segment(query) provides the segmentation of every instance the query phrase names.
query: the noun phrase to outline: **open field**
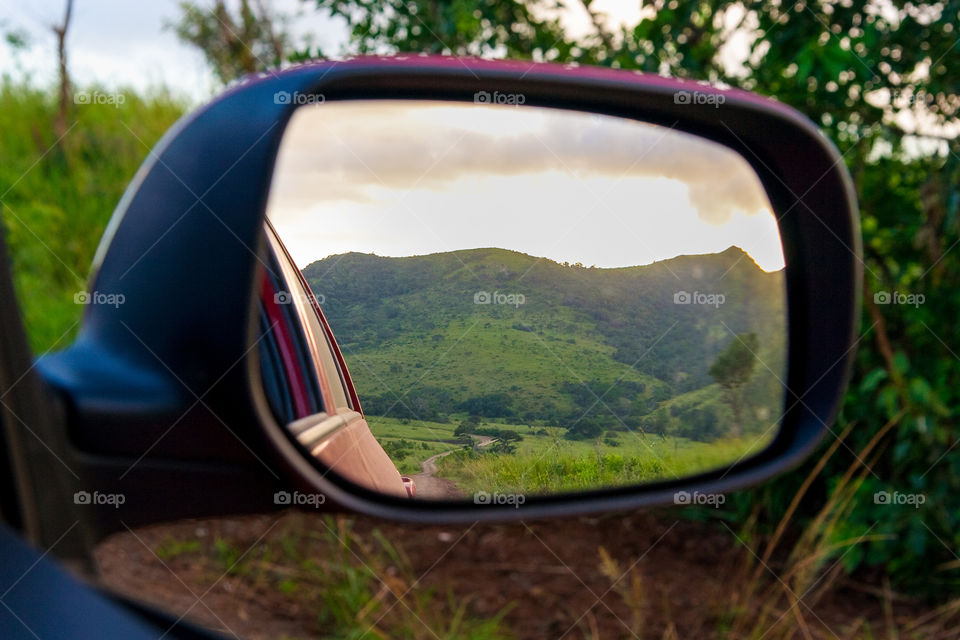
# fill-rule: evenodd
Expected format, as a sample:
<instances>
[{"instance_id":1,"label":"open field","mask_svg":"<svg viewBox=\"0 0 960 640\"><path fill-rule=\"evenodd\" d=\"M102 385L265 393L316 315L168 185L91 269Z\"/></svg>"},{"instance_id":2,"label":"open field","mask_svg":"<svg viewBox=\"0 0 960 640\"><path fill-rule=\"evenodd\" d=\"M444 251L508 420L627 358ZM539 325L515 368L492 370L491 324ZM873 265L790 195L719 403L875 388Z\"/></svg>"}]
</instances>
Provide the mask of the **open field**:
<instances>
[{"instance_id":1,"label":"open field","mask_svg":"<svg viewBox=\"0 0 960 640\"><path fill-rule=\"evenodd\" d=\"M507 450L493 446L480 449L454 433L461 420L454 419L447 423L367 416L370 428L403 474L414 474L420 472L420 462L436 454L453 450L453 454L438 460L438 476L452 481L466 494L485 492L534 494L568 490L579 490L671 479L726 466L741 458L760 451L772 437L772 433L766 438L728 439L705 443L674 436L655 436L634 432L609 432L600 440L570 440L562 438L563 428L513 424L502 421L481 421L473 431L501 430L514 432L522 438L511 443Z\"/></svg>"}]
</instances>

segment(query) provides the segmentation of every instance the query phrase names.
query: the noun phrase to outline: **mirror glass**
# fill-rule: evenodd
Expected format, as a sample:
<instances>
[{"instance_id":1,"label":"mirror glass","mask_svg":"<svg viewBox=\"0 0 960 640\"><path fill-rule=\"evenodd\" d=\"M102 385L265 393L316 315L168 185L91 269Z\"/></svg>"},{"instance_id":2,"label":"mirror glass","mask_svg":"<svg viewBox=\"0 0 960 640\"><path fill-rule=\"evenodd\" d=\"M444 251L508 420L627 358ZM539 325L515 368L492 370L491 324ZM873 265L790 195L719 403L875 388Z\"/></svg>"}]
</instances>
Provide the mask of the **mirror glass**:
<instances>
[{"instance_id":1,"label":"mirror glass","mask_svg":"<svg viewBox=\"0 0 960 640\"><path fill-rule=\"evenodd\" d=\"M726 467L761 451L774 439L784 406L787 337L784 259L777 224L761 182L743 157L716 143L668 128L615 117L478 99L476 104L420 101L332 101L300 107L288 125L278 156L268 206L278 269L273 291L277 307L299 309L308 367L318 379L318 398L279 415L307 452L350 480L389 493L433 500L459 499L492 504L518 504L533 496L671 480Z\"/></svg>"}]
</instances>

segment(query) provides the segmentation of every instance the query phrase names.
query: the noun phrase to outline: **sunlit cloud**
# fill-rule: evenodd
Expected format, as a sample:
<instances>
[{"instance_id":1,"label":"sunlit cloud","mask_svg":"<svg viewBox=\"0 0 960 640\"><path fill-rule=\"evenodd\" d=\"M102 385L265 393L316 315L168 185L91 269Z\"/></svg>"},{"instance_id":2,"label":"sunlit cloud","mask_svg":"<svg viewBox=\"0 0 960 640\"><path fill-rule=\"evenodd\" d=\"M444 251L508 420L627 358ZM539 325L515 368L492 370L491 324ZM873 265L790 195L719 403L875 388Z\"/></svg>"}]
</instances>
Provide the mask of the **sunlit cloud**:
<instances>
[{"instance_id":1,"label":"sunlit cloud","mask_svg":"<svg viewBox=\"0 0 960 640\"><path fill-rule=\"evenodd\" d=\"M331 102L298 110L288 127L279 156L268 212L299 265L345 251L375 252L381 255L410 255L495 245L557 260L610 267L649 263L682 254L719 252L734 244L748 252L760 266L771 271L784 265L779 238L764 190L750 167L738 154L712 142L666 128L617 118L541 108L489 106L468 104L385 101L377 102Z\"/></svg>"}]
</instances>

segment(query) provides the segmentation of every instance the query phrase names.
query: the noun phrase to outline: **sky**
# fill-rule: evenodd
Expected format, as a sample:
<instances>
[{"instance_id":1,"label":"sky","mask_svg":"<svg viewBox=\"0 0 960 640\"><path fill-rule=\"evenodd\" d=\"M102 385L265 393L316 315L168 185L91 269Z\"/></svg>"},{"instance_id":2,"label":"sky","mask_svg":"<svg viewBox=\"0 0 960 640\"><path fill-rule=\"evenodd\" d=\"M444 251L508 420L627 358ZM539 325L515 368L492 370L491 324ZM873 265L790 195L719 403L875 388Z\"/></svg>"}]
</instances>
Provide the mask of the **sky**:
<instances>
[{"instance_id":1,"label":"sky","mask_svg":"<svg viewBox=\"0 0 960 640\"><path fill-rule=\"evenodd\" d=\"M330 255L354 251L389 256L405 256L484 247L505 248L556 261L608 267L635 266L687 254L715 253L739 245L765 270L779 270L784 264L778 231L765 194L754 172L739 155L717 144L666 128L618 118L541 108L422 102L332 102L299 108L284 134L268 204L268 215L299 267Z\"/></svg>"},{"instance_id":2,"label":"sky","mask_svg":"<svg viewBox=\"0 0 960 640\"><path fill-rule=\"evenodd\" d=\"M182 43L164 26L179 16L179 0L74 0L74 10L67 41L71 76L77 84L98 83L107 87L130 86L141 90L162 85L198 105L220 91L200 52ZM19 76L26 72L38 83L52 83L56 77L56 41L50 26L62 22L66 0L4 0L0 5L0 32L14 29L27 31L32 44L29 51L15 59L6 43L0 43L0 72ZM344 24L318 12L304 10L308 6L298 0L273 0L271 4L284 13L304 12L292 24L295 35L310 34L323 51L337 51L346 43L348 34ZM208 0L197 0L202 6Z\"/></svg>"},{"instance_id":3,"label":"sky","mask_svg":"<svg viewBox=\"0 0 960 640\"><path fill-rule=\"evenodd\" d=\"M107 87L130 86L139 89L163 86L199 105L220 91L199 52L180 42L164 25L177 18L179 0L75 0L73 17L67 40L71 75L77 84L98 83ZM15 58L5 42L0 42L0 72L19 77L25 73L38 83L53 83L56 77L56 45L51 26L62 21L66 0L3 0L0 4L0 33L12 29L23 30L30 36L31 46L25 53ZM348 31L345 23L313 9L310 4L297 0L270 0L279 12L295 16L291 26L295 38L308 35L325 53L338 54L347 43ZM595 0L596 8L606 13L611 23L637 21L639 0ZM563 16L564 22L572 34L585 33L590 27L584 11L575 8ZM196 0L201 6L210 0Z\"/></svg>"}]
</instances>

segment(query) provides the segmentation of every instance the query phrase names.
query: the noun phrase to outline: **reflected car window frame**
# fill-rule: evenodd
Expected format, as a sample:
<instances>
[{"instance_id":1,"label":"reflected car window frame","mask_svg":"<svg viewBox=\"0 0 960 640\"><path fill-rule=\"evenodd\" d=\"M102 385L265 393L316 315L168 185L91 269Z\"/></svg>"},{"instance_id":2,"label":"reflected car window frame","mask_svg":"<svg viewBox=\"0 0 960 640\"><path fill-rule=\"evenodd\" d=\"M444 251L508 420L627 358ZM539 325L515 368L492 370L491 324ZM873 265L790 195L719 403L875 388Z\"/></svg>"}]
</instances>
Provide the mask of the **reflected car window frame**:
<instances>
[{"instance_id":1,"label":"reflected car window frame","mask_svg":"<svg viewBox=\"0 0 960 640\"><path fill-rule=\"evenodd\" d=\"M341 412L358 411L360 406L338 349L334 349L335 342L332 338L332 333L324 318L317 299L303 277L301 271L294 263L272 225L267 221L265 230L270 252L285 286L283 290L289 298L286 302L299 321L300 330L303 334L323 401L322 405L331 416Z\"/></svg>"}]
</instances>

